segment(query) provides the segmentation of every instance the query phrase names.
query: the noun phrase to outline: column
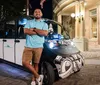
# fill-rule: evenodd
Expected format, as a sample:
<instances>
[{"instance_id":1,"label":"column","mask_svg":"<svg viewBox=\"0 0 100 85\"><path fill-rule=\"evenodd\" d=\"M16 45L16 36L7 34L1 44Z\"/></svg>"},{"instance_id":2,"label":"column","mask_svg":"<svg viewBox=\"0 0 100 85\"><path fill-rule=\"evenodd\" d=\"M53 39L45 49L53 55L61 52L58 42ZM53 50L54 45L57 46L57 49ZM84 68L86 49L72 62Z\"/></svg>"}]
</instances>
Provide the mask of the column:
<instances>
[{"instance_id":1,"label":"column","mask_svg":"<svg viewBox=\"0 0 100 85\"><path fill-rule=\"evenodd\" d=\"M85 33L84 29L85 31L85 22L84 24L85 20L84 22L85 14L85 9L84 2L80 3L80 38L84 38Z\"/></svg>"},{"instance_id":2,"label":"column","mask_svg":"<svg viewBox=\"0 0 100 85\"><path fill-rule=\"evenodd\" d=\"M100 3L98 6L97 18L98 20L98 43L100 46L100 28L99 30L100 26Z\"/></svg>"},{"instance_id":3,"label":"column","mask_svg":"<svg viewBox=\"0 0 100 85\"><path fill-rule=\"evenodd\" d=\"M75 6L75 16L76 14L75 19L75 38L79 38L79 1Z\"/></svg>"},{"instance_id":4,"label":"column","mask_svg":"<svg viewBox=\"0 0 100 85\"><path fill-rule=\"evenodd\" d=\"M58 15L58 17L57 21L60 23L62 23L62 15ZM61 34L61 27L58 26L58 33Z\"/></svg>"},{"instance_id":5,"label":"column","mask_svg":"<svg viewBox=\"0 0 100 85\"><path fill-rule=\"evenodd\" d=\"M85 38L84 37L85 31L84 33L85 27L85 23L84 25L85 21L85 18L84 20L85 15L85 11L84 2L83 1L79 1L79 3L78 1L75 7L75 11L76 17L75 21L76 19L75 24L75 38L73 40L75 44L75 45L80 51L84 51L88 50L88 40Z\"/></svg>"},{"instance_id":6,"label":"column","mask_svg":"<svg viewBox=\"0 0 100 85\"><path fill-rule=\"evenodd\" d=\"M27 0L26 5L26 15L29 15L29 0Z\"/></svg>"}]
</instances>

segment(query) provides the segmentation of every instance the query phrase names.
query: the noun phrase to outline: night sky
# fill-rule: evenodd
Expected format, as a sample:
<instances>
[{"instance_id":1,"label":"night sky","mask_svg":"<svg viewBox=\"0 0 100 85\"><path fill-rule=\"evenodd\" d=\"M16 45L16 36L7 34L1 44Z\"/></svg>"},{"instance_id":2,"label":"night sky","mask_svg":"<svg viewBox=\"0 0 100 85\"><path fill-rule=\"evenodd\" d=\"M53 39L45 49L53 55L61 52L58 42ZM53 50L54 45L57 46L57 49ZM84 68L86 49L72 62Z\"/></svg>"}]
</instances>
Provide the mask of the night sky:
<instances>
[{"instance_id":1,"label":"night sky","mask_svg":"<svg viewBox=\"0 0 100 85\"><path fill-rule=\"evenodd\" d=\"M52 11L53 13L52 6L52 0L46 0L46 2L44 2L44 5L42 10L43 14L43 18L47 18L52 19ZM30 5L31 3L30 10L30 15L32 15L33 10L36 8L41 8L40 5L40 0L30 0Z\"/></svg>"}]
</instances>

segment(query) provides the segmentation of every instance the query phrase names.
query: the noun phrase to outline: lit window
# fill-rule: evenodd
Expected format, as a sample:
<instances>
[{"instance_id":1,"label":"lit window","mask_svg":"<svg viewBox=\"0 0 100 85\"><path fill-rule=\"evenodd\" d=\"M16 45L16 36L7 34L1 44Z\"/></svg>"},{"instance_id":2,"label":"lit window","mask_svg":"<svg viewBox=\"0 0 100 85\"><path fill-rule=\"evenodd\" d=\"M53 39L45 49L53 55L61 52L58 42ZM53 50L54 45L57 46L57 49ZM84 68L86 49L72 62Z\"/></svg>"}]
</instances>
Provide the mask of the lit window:
<instances>
[{"instance_id":1,"label":"lit window","mask_svg":"<svg viewBox=\"0 0 100 85\"><path fill-rule=\"evenodd\" d=\"M93 38L97 38L97 10L95 9L91 10L90 9L90 13L91 23L91 33L92 31L91 36Z\"/></svg>"}]
</instances>

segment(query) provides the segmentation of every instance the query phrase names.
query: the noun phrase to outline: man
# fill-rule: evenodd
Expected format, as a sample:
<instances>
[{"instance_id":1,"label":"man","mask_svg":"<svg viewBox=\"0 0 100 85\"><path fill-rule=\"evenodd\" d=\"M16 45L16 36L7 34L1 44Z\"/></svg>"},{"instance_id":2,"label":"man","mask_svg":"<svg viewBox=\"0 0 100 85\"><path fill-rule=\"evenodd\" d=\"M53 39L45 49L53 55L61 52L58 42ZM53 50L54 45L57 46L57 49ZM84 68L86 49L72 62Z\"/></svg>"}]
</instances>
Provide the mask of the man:
<instances>
[{"instance_id":1,"label":"man","mask_svg":"<svg viewBox=\"0 0 100 85\"><path fill-rule=\"evenodd\" d=\"M34 75L32 79L31 85L36 85L36 81L38 85L42 85L43 75L39 75L38 72L38 66L40 59L43 48L44 38L44 36L47 36L48 32L48 25L44 22L43 21L41 17L42 17L42 12L41 10L37 8L36 10L35 8L33 15L34 15L34 19L32 20L28 20L24 28L24 32L26 35L26 45L24 50L23 55L22 61L23 65L24 66L30 70L33 74ZM33 63L33 65L30 64L31 60Z\"/></svg>"}]
</instances>

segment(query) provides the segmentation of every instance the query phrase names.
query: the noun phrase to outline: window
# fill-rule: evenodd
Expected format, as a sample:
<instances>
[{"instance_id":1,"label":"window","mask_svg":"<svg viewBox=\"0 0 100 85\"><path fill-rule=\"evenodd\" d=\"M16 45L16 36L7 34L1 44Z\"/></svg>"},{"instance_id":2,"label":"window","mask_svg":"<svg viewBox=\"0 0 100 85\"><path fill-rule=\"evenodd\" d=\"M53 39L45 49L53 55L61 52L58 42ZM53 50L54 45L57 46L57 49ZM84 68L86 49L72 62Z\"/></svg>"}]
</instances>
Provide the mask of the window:
<instances>
[{"instance_id":1,"label":"window","mask_svg":"<svg viewBox=\"0 0 100 85\"><path fill-rule=\"evenodd\" d=\"M24 26L23 25L19 25L17 26L15 25L19 23L15 23L15 20L7 22L6 22L5 26L4 30L5 28L5 34L4 38L13 39L17 38L18 39L25 39L25 37L23 29Z\"/></svg>"},{"instance_id":2,"label":"window","mask_svg":"<svg viewBox=\"0 0 100 85\"><path fill-rule=\"evenodd\" d=\"M97 10L95 9L91 10L90 9L90 13L91 23L91 31L92 33L91 32L92 36L91 34L92 38L97 38Z\"/></svg>"},{"instance_id":3,"label":"window","mask_svg":"<svg viewBox=\"0 0 100 85\"><path fill-rule=\"evenodd\" d=\"M15 29L16 31L15 25L10 24L6 24L5 27L5 38L11 39L15 38Z\"/></svg>"},{"instance_id":4,"label":"window","mask_svg":"<svg viewBox=\"0 0 100 85\"><path fill-rule=\"evenodd\" d=\"M4 23L0 22L0 38L4 38Z\"/></svg>"},{"instance_id":5,"label":"window","mask_svg":"<svg viewBox=\"0 0 100 85\"><path fill-rule=\"evenodd\" d=\"M18 39L25 39L26 35L24 34L24 30L23 25L20 25L19 27L18 25L16 37Z\"/></svg>"},{"instance_id":6,"label":"window","mask_svg":"<svg viewBox=\"0 0 100 85\"><path fill-rule=\"evenodd\" d=\"M4 36L4 30L0 30L0 38L3 38Z\"/></svg>"}]
</instances>

